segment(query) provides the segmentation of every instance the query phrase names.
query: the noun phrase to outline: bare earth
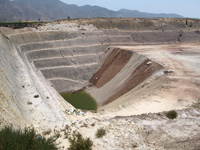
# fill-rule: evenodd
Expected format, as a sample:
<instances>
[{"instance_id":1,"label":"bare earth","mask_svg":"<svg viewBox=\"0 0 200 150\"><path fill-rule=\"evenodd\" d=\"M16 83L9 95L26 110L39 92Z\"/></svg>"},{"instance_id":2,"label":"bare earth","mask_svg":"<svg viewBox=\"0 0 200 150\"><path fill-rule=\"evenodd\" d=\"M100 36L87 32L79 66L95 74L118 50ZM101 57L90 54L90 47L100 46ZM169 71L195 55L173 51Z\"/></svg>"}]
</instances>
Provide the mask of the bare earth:
<instances>
[{"instance_id":1,"label":"bare earth","mask_svg":"<svg viewBox=\"0 0 200 150\"><path fill-rule=\"evenodd\" d=\"M109 112L116 112L112 114L122 115L123 114L142 114L140 113L159 112L174 109L181 109L186 108L199 98L200 98L199 83L200 85L200 44L194 43L196 44L185 44L163 45L135 46L133 47L119 47L121 48L136 51L140 54L145 56L154 61L162 65L167 70L169 69L174 71L173 73L167 74L160 72L156 74L150 79L142 83L134 89L127 93L122 96L113 102L107 105L102 108L102 112L105 116Z\"/></svg>"}]
</instances>

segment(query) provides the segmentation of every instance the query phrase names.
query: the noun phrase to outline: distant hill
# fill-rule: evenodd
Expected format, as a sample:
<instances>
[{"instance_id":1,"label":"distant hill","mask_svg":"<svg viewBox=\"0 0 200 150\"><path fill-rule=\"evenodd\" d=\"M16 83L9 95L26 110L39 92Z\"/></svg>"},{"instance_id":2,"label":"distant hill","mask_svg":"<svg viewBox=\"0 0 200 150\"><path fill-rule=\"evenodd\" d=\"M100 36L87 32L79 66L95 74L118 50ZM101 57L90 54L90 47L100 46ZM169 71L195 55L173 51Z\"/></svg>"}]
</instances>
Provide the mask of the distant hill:
<instances>
[{"instance_id":1,"label":"distant hill","mask_svg":"<svg viewBox=\"0 0 200 150\"><path fill-rule=\"evenodd\" d=\"M151 13L141 12L136 10L132 10L122 9L117 12L124 17L131 17L146 18L159 18L157 17L162 18L182 18L184 17L176 14L171 14L159 13L161 14Z\"/></svg>"},{"instance_id":2,"label":"distant hill","mask_svg":"<svg viewBox=\"0 0 200 150\"><path fill-rule=\"evenodd\" d=\"M69 15L71 19L72 18L85 18L106 17L141 17L143 18L148 17L152 17L177 18L181 18L182 16L175 14L156 14L150 13L140 12L136 10L130 10L122 9L118 11L114 11L101 7L88 5L79 7L80 6L66 4L58 0L16 0L12 1L8 0L0 0L0 21L5 21L9 22L12 21L29 20L33 20L38 21L36 20L51 21L61 19L66 19Z\"/></svg>"}]
</instances>

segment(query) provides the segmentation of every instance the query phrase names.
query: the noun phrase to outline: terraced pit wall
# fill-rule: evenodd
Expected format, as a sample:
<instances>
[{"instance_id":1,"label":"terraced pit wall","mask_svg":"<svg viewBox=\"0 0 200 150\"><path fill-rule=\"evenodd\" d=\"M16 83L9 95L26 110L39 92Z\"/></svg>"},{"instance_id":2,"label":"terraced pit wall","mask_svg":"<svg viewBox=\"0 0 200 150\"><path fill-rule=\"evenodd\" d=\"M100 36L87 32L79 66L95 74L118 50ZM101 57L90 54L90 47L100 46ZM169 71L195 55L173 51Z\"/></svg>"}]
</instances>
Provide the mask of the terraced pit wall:
<instances>
[{"instance_id":1,"label":"terraced pit wall","mask_svg":"<svg viewBox=\"0 0 200 150\"><path fill-rule=\"evenodd\" d=\"M40 72L41 72L48 81L50 81L54 88L59 92L64 92L69 91L78 90L86 86L93 75L96 71L99 66L99 63L106 50L109 46L126 45L146 44L161 43L159 44L166 43L191 42L196 42L200 40L200 35L194 31L193 32L173 31L139 32L131 31L106 30L101 31L89 31L67 32L56 31L46 32L31 32L20 34L10 36L10 38L18 47L19 52L26 57L29 62Z\"/></svg>"},{"instance_id":2,"label":"terraced pit wall","mask_svg":"<svg viewBox=\"0 0 200 150\"><path fill-rule=\"evenodd\" d=\"M1 28L0 39L1 37L1 58L0 62L1 68L0 77L2 86L1 87L1 91L7 94L6 100L10 99L12 101L12 105L18 105L13 108L9 106L15 113L14 113L19 119L24 120L25 117L28 122L34 123L41 120L41 118L49 119L48 123L57 120L67 120L63 113L58 111L59 110L63 111L71 106L66 103L64 103L51 86L55 88L59 93L61 92L74 91L79 90L91 84L89 81L104 62L107 50L109 52L111 51L107 49L112 46L116 47L122 45L127 45L156 44L170 43L189 42L200 42L200 34L195 31L148 31L142 32L132 31L108 30L100 30L90 31L82 30L70 32L71 31L34 31L30 30L24 31ZM40 98L37 102L34 109L32 107L27 108L27 104L29 99L29 95L24 93L22 77L25 71L28 78L34 78L32 82L29 94L33 97L35 95L39 94ZM117 91L121 94L115 94L111 97L103 97L104 101L100 100L99 105L102 105L113 100L125 92L123 86ZM136 53L129 59L136 63L137 63L137 59L145 59ZM130 78L135 78L134 72L130 72ZM42 106L38 105L40 102L44 104L46 109ZM38 107L37 113L31 111ZM38 112L42 117L38 118ZM13 119L16 117L9 114ZM46 111L44 114L40 113L42 111ZM144 63L148 61L146 57ZM36 117L37 119L30 119ZM25 98L22 97L26 94ZM136 68L140 66L139 64ZM11 111L6 113L11 113Z\"/></svg>"}]
</instances>

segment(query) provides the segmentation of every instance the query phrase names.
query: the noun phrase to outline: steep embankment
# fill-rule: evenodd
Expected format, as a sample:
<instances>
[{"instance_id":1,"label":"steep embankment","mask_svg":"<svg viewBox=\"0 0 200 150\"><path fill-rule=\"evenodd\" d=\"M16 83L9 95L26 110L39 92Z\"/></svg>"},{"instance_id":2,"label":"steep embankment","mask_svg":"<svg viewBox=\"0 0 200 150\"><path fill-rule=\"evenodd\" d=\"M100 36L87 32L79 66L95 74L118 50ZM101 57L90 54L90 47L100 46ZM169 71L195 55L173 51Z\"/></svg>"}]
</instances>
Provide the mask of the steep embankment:
<instances>
[{"instance_id":1,"label":"steep embankment","mask_svg":"<svg viewBox=\"0 0 200 150\"><path fill-rule=\"evenodd\" d=\"M118 49L114 48L107 56L104 61L104 62L100 68L94 75L90 81L92 83L96 86L92 87L91 87L86 90L89 93L94 97L95 97L97 102L99 106L105 105L113 101L134 88L149 78L150 78L156 74L162 74L162 70L164 69L161 65L155 62L153 62L146 57L141 55L136 52L129 50Z\"/></svg>"},{"instance_id":2,"label":"steep embankment","mask_svg":"<svg viewBox=\"0 0 200 150\"><path fill-rule=\"evenodd\" d=\"M19 77L18 73L20 72L21 68L18 61L16 59L16 51L14 51L12 46L5 38L1 33L0 35L0 46L1 44L0 51L0 99L1 103L0 108L0 117L1 123L0 125L3 126L7 124L7 123L11 124L24 126L25 124L25 120L23 115L21 112L21 108L19 107L20 103L20 95L21 97L20 88L21 90L22 86L20 83Z\"/></svg>"},{"instance_id":3,"label":"steep embankment","mask_svg":"<svg viewBox=\"0 0 200 150\"><path fill-rule=\"evenodd\" d=\"M131 58L132 57L132 53L130 50L130 52L123 50L119 49L115 49L110 52L109 56L106 57L103 64L100 69L96 72L90 80L90 82L96 86L97 87L101 87L103 86L113 78L128 62Z\"/></svg>"},{"instance_id":4,"label":"steep embankment","mask_svg":"<svg viewBox=\"0 0 200 150\"><path fill-rule=\"evenodd\" d=\"M7 30L1 29L0 40L1 44L0 51L1 55L0 56L0 80L1 88L0 86L1 98L1 114L0 112L1 125L12 124L15 126L20 126L20 127L33 125L35 128L39 128L41 130L51 128L55 126L55 123L59 127L70 121L63 112L66 108L72 107L64 101L62 99L55 91L55 90L49 87L43 77L36 73L30 65L26 58L19 53L17 45L12 44L16 42L10 39L7 34L8 34Z\"/></svg>"}]
</instances>

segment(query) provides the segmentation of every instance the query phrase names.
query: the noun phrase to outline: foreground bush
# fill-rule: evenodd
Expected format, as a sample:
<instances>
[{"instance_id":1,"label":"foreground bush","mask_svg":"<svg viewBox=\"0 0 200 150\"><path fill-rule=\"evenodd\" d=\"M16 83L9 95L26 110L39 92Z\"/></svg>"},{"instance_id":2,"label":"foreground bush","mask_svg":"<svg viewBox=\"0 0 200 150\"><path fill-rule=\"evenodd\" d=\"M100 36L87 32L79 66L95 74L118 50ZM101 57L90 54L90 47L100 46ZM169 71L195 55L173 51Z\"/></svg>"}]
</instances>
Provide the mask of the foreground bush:
<instances>
[{"instance_id":1,"label":"foreground bush","mask_svg":"<svg viewBox=\"0 0 200 150\"><path fill-rule=\"evenodd\" d=\"M177 118L178 114L175 110L172 110L168 112L167 111L166 115L169 119L173 119Z\"/></svg>"},{"instance_id":2,"label":"foreground bush","mask_svg":"<svg viewBox=\"0 0 200 150\"><path fill-rule=\"evenodd\" d=\"M48 138L48 139L40 137L35 131L34 129L29 129L25 128L22 132L22 130L15 130L11 127L4 127L0 132L0 150L57 150L56 146L54 142L55 140L52 138Z\"/></svg>"},{"instance_id":3,"label":"foreground bush","mask_svg":"<svg viewBox=\"0 0 200 150\"><path fill-rule=\"evenodd\" d=\"M97 130L96 134L96 138L101 138L106 134L106 130L102 128L101 128Z\"/></svg>"},{"instance_id":4,"label":"foreground bush","mask_svg":"<svg viewBox=\"0 0 200 150\"><path fill-rule=\"evenodd\" d=\"M74 133L72 137L69 138L70 146L68 149L69 150L92 150L93 142L89 139L91 138L88 138L84 139L80 133Z\"/></svg>"}]
</instances>

